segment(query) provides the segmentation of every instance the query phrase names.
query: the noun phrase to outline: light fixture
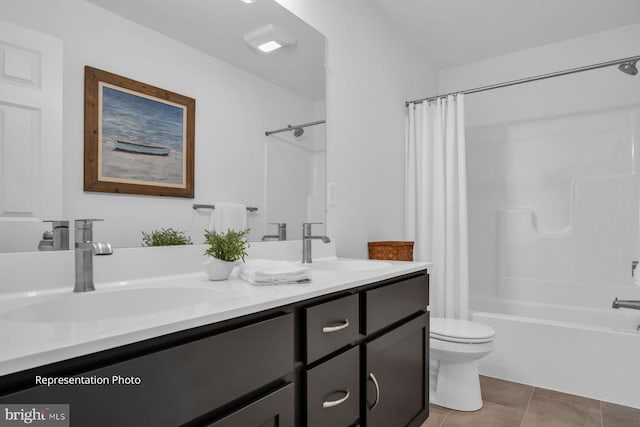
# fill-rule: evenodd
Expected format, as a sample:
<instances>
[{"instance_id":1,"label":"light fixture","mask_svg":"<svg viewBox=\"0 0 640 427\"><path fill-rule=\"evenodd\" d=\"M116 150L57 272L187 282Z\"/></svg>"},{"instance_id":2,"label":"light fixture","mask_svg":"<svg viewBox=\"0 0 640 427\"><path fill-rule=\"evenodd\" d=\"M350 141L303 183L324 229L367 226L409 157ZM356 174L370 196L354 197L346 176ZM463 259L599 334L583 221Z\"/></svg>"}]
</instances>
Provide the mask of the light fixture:
<instances>
[{"instance_id":1,"label":"light fixture","mask_svg":"<svg viewBox=\"0 0 640 427\"><path fill-rule=\"evenodd\" d=\"M259 0L239 0L242 2L247 4L251 4L256 2Z\"/></svg>"},{"instance_id":2,"label":"light fixture","mask_svg":"<svg viewBox=\"0 0 640 427\"><path fill-rule=\"evenodd\" d=\"M243 38L246 43L253 48L262 53L268 53L273 52L283 47L295 44L296 40L289 36L282 30L271 24L260 28L245 35Z\"/></svg>"},{"instance_id":3,"label":"light fixture","mask_svg":"<svg viewBox=\"0 0 640 427\"><path fill-rule=\"evenodd\" d=\"M275 41L271 40L258 46L258 49L266 53L272 52L273 51L281 47L282 47L282 45Z\"/></svg>"}]
</instances>

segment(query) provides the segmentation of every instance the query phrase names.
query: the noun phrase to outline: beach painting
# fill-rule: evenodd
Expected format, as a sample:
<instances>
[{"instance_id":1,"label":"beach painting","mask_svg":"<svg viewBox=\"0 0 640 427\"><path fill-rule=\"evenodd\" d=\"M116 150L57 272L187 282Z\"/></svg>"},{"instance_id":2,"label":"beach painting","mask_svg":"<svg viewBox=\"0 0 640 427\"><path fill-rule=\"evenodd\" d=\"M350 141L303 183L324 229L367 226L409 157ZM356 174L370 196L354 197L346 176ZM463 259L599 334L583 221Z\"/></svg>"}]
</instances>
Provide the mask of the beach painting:
<instances>
[{"instance_id":1,"label":"beach painting","mask_svg":"<svg viewBox=\"0 0 640 427\"><path fill-rule=\"evenodd\" d=\"M90 169L95 169L92 188L88 190L184 197L193 197L193 127L195 100L119 76L87 67L85 74L85 95L88 99L85 105L85 190L87 190L87 160ZM95 93L88 93L87 87L94 86ZM87 110L90 106L90 121L87 125ZM88 160L87 155L95 157Z\"/></svg>"}]
</instances>

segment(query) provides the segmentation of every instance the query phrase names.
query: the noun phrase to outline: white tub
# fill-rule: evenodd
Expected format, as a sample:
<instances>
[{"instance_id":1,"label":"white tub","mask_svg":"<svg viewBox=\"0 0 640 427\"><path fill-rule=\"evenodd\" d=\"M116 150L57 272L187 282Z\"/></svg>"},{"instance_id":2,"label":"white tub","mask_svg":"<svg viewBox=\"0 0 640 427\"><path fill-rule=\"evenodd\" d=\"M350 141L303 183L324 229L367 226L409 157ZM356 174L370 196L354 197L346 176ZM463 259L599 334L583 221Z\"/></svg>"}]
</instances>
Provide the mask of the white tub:
<instances>
[{"instance_id":1,"label":"white tub","mask_svg":"<svg viewBox=\"0 0 640 427\"><path fill-rule=\"evenodd\" d=\"M625 309L590 309L474 298L472 304L474 320L490 325L496 330L495 350L479 362L480 373L513 381L584 396L628 406L640 408L640 333L637 329L640 324L640 311Z\"/></svg>"}]
</instances>

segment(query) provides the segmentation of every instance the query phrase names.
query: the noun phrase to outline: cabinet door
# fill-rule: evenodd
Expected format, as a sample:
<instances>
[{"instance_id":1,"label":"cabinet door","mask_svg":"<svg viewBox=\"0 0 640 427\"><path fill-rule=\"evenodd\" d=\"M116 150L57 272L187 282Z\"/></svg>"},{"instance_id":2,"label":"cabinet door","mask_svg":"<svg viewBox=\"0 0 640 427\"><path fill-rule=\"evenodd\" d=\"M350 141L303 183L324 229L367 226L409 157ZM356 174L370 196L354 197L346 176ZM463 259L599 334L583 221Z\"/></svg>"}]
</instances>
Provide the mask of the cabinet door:
<instances>
[{"instance_id":1,"label":"cabinet door","mask_svg":"<svg viewBox=\"0 0 640 427\"><path fill-rule=\"evenodd\" d=\"M252 403L209 425L209 427L293 427L293 413L294 391L293 383L286 386Z\"/></svg>"},{"instance_id":2,"label":"cabinet door","mask_svg":"<svg viewBox=\"0 0 640 427\"><path fill-rule=\"evenodd\" d=\"M364 412L367 426L396 427L411 425L426 418L428 409L428 313L419 317L366 344L365 345L365 367L366 395Z\"/></svg>"}]
</instances>

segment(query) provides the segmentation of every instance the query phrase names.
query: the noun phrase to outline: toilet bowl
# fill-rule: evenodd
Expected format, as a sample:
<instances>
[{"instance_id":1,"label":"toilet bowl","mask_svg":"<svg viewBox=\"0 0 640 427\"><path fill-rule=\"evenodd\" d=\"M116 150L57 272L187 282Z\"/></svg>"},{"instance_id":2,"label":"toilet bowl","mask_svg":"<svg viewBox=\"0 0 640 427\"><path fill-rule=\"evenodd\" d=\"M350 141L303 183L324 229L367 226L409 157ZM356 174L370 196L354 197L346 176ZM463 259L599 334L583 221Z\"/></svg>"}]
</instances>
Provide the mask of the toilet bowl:
<instances>
[{"instance_id":1,"label":"toilet bowl","mask_svg":"<svg viewBox=\"0 0 640 427\"><path fill-rule=\"evenodd\" d=\"M458 319L430 318L430 402L443 407L461 411L474 411L482 408L482 401L477 364L477 360L489 354L493 349L493 340L496 333L490 326L470 321Z\"/></svg>"}]
</instances>

